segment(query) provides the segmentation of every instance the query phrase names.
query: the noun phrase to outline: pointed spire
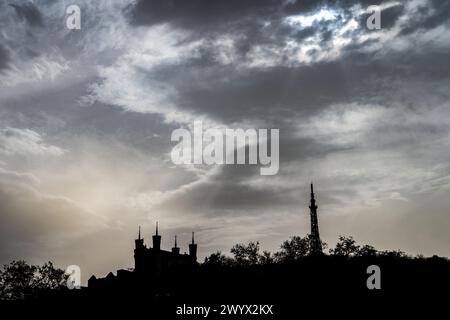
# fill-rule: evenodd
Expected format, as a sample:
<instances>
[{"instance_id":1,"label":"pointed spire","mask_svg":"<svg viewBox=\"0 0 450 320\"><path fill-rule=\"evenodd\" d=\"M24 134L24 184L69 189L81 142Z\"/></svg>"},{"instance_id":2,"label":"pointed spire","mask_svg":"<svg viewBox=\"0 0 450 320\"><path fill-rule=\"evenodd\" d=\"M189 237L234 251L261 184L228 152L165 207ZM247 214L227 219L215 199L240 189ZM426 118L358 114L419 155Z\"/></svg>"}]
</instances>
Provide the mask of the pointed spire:
<instances>
[{"instance_id":1,"label":"pointed spire","mask_svg":"<svg viewBox=\"0 0 450 320\"><path fill-rule=\"evenodd\" d=\"M156 221L156 234L152 236L153 242L153 249L158 251L160 250L161 240L161 236L159 236L158 231L158 221Z\"/></svg>"},{"instance_id":2,"label":"pointed spire","mask_svg":"<svg viewBox=\"0 0 450 320\"><path fill-rule=\"evenodd\" d=\"M138 238L140 241L141 237L141 227L139 224Z\"/></svg>"},{"instance_id":3,"label":"pointed spire","mask_svg":"<svg viewBox=\"0 0 450 320\"><path fill-rule=\"evenodd\" d=\"M192 242L193 243L189 244L189 256L195 261L197 261L197 244L195 244L194 239L194 232L192 232Z\"/></svg>"},{"instance_id":4,"label":"pointed spire","mask_svg":"<svg viewBox=\"0 0 450 320\"><path fill-rule=\"evenodd\" d=\"M314 199L314 197L313 184L311 181L311 198Z\"/></svg>"},{"instance_id":5,"label":"pointed spire","mask_svg":"<svg viewBox=\"0 0 450 320\"><path fill-rule=\"evenodd\" d=\"M177 247L177 235L175 235L175 240L174 247L172 249L172 253L178 255L180 252L180 248Z\"/></svg>"}]
</instances>

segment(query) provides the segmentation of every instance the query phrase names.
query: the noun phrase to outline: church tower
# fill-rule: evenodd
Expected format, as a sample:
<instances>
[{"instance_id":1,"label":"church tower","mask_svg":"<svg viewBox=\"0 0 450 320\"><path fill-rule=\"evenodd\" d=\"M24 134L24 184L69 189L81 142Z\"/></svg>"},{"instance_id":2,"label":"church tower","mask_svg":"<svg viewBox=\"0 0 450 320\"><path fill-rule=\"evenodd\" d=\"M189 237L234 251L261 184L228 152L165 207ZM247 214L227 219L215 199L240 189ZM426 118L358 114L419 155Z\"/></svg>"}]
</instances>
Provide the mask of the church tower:
<instances>
[{"instance_id":1,"label":"church tower","mask_svg":"<svg viewBox=\"0 0 450 320\"><path fill-rule=\"evenodd\" d=\"M194 239L194 232L192 232L192 242L193 243L189 244L189 255L194 259L192 260L197 261L197 244L195 244Z\"/></svg>"},{"instance_id":2,"label":"church tower","mask_svg":"<svg viewBox=\"0 0 450 320\"><path fill-rule=\"evenodd\" d=\"M135 249L139 249L144 247L144 240L145 239L141 238L141 228L139 225L138 238L139 239L135 239Z\"/></svg>"},{"instance_id":3,"label":"church tower","mask_svg":"<svg viewBox=\"0 0 450 320\"><path fill-rule=\"evenodd\" d=\"M316 205L313 188L313 184L311 182L311 194L310 207L309 205L310 211L311 228L310 239L310 254L313 255L322 254L322 246L319 234L318 220L317 215L317 210L318 206Z\"/></svg>"},{"instance_id":4,"label":"church tower","mask_svg":"<svg viewBox=\"0 0 450 320\"><path fill-rule=\"evenodd\" d=\"M141 228L139 225L138 238L139 239L135 239L134 260L135 258L135 271L139 272L144 269L144 259L145 251L144 240L141 236Z\"/></svg>"},{"instance_id":5,"label":"church tower","mask_svg":"<svg viewBox=\"0 0 450 320\"><path fill-rule=\"evenodd\" d=\"M158 222L156 222L156 234L152 236L153 242L153 249L159 251L160 249L161 241L161 237L162 236L158 235Z\"/></svg>"}]
</instances>

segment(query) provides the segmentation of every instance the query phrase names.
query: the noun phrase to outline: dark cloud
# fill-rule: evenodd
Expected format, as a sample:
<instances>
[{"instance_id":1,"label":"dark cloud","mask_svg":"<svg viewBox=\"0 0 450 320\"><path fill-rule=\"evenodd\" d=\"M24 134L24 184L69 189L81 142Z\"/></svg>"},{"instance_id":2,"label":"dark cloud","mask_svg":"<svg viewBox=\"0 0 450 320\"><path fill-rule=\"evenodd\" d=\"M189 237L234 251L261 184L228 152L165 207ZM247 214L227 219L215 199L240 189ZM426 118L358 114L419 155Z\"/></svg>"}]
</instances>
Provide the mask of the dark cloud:
<instances>
[{"instance_id":1,"label":"dark cloud","mask_svg":"<svg viewBox=\"0 0 450 320\"><path fill-rule=\"evenodd\" d=\"M271 119L305 113L315 113L331 104L344 103L357 100L380 102L383 98L377 93L383 91L384 96L394 91L387 83L394 79L446 78L449 74L448 68L439 68L448 58L444 52L430 53L436 58L430 63L428 59L430 52L405 54L393 52L388 60L363 52L367 47L377 44L380 40L372 39L359 43L350 42L343 50L337 59L329 61L319 61L309 65L290 65L286 62L291 56L282 54L287 41L295 41L301 46L306 38L316 35L321 41L317 44L319 48L310 49L307 53L313 60L333 46L337 21L316 21L311 27L293 28L281 22L287 15L311 12L322 7L335 7L341 10L336 20L349 19L351 15L349 8L355 5L355 1L301 1L293 2L271 1L226 1L189 1L139 1L131 9L132 23L150 25L167 22L179 27L195 30L194 36L202 39L205 43L199 50L200 56L172 65L156 66L149 74L150 79L172 84L179 95L173 99L180 108L199 114L207 114L212 117L227 122L235 122L241 119ZM277 66L266 68L236 69L236 65L225 65L218 63L217 58L221 49L214 40L224 34L234 35L235 61L247 61L249 52L256 46L269 47L282 56ZM391 29L405 13L403 2L382 10L382 28ZM365 24L368 14L362 14L358 19L360 27L352 35L349 30L347 36L354 37L367 32ZM376 1L358 1L362 7L380 4ZM436 11L432 14L439 20L440 13ZM264 21L271 23L264 28Z\"/></svg>"},{"instance_id":2,"label":"dark cloud","mask_svg":"<svg viewBox=\"0 0 450 320\"><path fill-rule=\"evenodd\" d=\"M231 0L227 1L213 0L195 0L191 1L175 0L166 1L162 0L138 0L136 3L128 8L127 12L130 16L132 24L139 25L152 25L162 23L173 23L184 27L195 28L201 26L212 26L219 29L222 23L225 27L229 26L229 22L239 20L245 18L248 23L257 20L264 20L269 21L289 15L304 14L315 10L322 7L333 7L343 9L348 9L357 4L363 6L378 5L384 2L381 0L361 0L357 1L345 0L300 0L296 1L280 0Z\"/></svg>"},{"instance_id":3,"label":"dark cloud","mask_svg":"<svg viewBox=\"0 0 450 320\"><path fill-rule=\"evenodd\" d=\"M25 48L24 51L25 56L31 59L38 57L41 55L40 53L29 48Z\"/></svg>"},{"instance_id":4,"label":"dark cloud","mask_svg":"<svg viewBox=\"0 0 450 320\"><path fill-rule=\"evenodd\" d=\"M321 40L318 48L309 50L307 54L316 58L322 50L327 50L332 46L335 39L335 31L340 27L339 23L354 18L358 21L359 26L357 30L348 31L344 36L353 37L368 32L366 28L366 20L371 13L365 13L355 17L352 10L355 5L360 5L362 9L374 5L382 5L383 1L364 0L356 1L339 0L327 1L273 1L269 0L257 1L253 0L239 1L213 1L203 0L189 1L175 0L171 1L155 0L140 0L128 8L127 13L133 25L144 25L151 26L156 24L167 23L180 28L193 31L192 38L201 39L205 41L217 39L221 35L230 35L234 37L234 47L240 59L245 59L247 54L256 46L265 46L282 50L286 43L294 41L301 44L307 37L318 36ZM420 29L431 29L448 20L450 10L446 2L432 1L429 9L418 6L415 14L405 11L405 0L381 11L382 29L388 30L395 26L401 17L407 14L413 16L402 27L401 34L408 34ZM298 28L290 26L285 23L285 17L300 14L312 14L323 8L335 9L337 15L335 20L317 20L310 26ZM213 46L209 48L203 48L202 63L214 62L214 51L218 49ZM371 39L361 44L350 43L347 49L355 51L380 40Z\"/></svg>"},{"instance_id":5,"label":"dark cloud","mask_svg":"<svg viewBox=\"0 0 450 320\"><path fill-rule=\"evenodd\" d=\"M8 68L9 67L10 57L9 51L4 47L0 44L0 72L3 70Z\"/></svg>"},{"instance_id":6,"label":"dark cloud","mask_svg":"<svg viewBox=\"0 0 450 320\"><path fill-rule=\"evenodd\" d=\"M61 140L57 144L77 136L81 132L87 135L107 138L113 135L115 141L155 154L162 155L170 150L170 138L164 139L160 137L170 137L171 131L175 128L174 124L170 125L163 122L161 116L153 114L145 114L125 112L119 107L97 103L91 107L80 107L77 99L82 96L88 94L88 84L97 79L93 78L68 84L64 83L56 84L51 88L30 94L24 93L4 101L1 109L0 118L8 119L9 125L13 127L31 126L38 131L46 132L50 137L59 136ZM26 101L19 114L16 108L18 101ZM64 127L64 133L60 132Z\"/></svg>"},{"instance_id":7,"label":"dark cloud","mask_svg":"<svg viewBox=\"0 0 450 320\"><path fill-rule=\"evenodd\" d=\"M386 1L382 0L326 0L296 0L292 1L287 1L285 6L284 11L289 14L298 14L303 13L317 9L322 7L337 8L344 9L348 9L356 5L359 5L364 8L373 5L380 5ZM400 0L401 3L408 1L406 0Z\"/></svg>"},{"instance_id":8,"label":"dark cloud","mask_svg":"<svg viewBox=\"0 0 450 320\"><path fill-rule=\"evenodd\" d=\"M233 216L240 215L244 212L249 215L258 215L260 209L265 208L266 209L277 210L288 207L290 203L295 202L297 198L293 191L287 188L279 189L267 187L256 187L245 184L253 177L259 175L259 170L260 166L255 165L249 166L235 166L227 165L222 167L220 172L210 179L201 184L197 184L184 191L182 190L175 194L176 201L165 201L152 209L159 212L175 212L183 209L185 215L202 215L210 217L226 215Z\"/></svg>"},{"instance_id":9,"label":"dark cloud","mask_svg":"<svg viewBox=\"0 0 450 320\"><path fill-rule=\"evenodd\" d=\"M301 6L293 6L290 1L276 0L242 0L220 1L197 0L191 1L174 0L170 1L158 0L139 0L126 11L132 25L143 25L150 26L165 23L187 30L193 30L192 38L215 39L222 34L238 35L235 47L240 54L246 54L255 44L262 45L281 45L288 36L299 41L318 32L317 28L307 28L300 30L295 30L283 24L283 19L290 14L304 13L318 7L317 1L301 1ZM317 24L320 28L323 24Z\"/></svg>"},{"instance_id":10,"label":"dark cloud","mask_svg":"<svg viewBox=\"0 0 450 320\"><path fill-rule=\"evenodd\" d=\"M447 1L431 0L427 2L427 6L423 6L419 7L413 15L407 20L407 24L401 31L400 35L407 35L418 31L422 31L432 29L442 24L448 24L450 21L450 2Z\"/></svg>"},{"instance_id":11,"label":"dark cloud","mask_svg":"<svg viewBox=\"0 0 450 320\"><path fill-rule=\"evenodd\" d=\"M44 26L44 22L43 17L40 11L39 10L33 3L29 2L30 3L25 3L21 5L17 4L10 4L10 6L14 8L17 15L20 19L27 21L27 23L31 26L36 26L40 27Z\"/></svg>"},{"instance_id":12,"label":"dark cloud","mask_svg":"<svg viewBox=\"0 0 450 320\"><path fill-rule=\"evenodd\" d=\"M205 58L191 60L176 66L161 66L148 75L152 79L171 84L177 91L176 103L183 109L200 114L207 114L211 117L227 123L238 122L243 119L256 120L277 121L281 119L288 119L295 115L313 115L332 104L347 103L359 101L384 104L388 95L392 99L398 99L396 88L392 86L393 81L400 81L407 79L411 81L421 81L425 79L436 81L450 78L450 69L445 63L449 58L449 54L442 52L412 52L406 56L402 53L391 53L389 60L374 59L372 54L355 52L349 47L340 60L328 62L319 62L311 66L257 68L250 70L238 70L233 66L222 66L214 63L214 59L205 52ZM430 62L429 56L434 57Z\"/></svg>"},{"instance_id":13,"label":"dark cloud","mask_svg":"<svg viewBox=\"0 0 450 320\"><path fill-rule=\"evenodd\" d=\"M276 67L242 72L231 67L203 67L196 65L179 66L175 69L170 67L161 69L151 75L161 80L172 83L178 90L180 107L200 113L205 113L224 122L234 122L244 119L256 119L288 116L293 113L309 111L313 113L319 111L321 106L327 105L332 102L336 103L351 95L352 87L349 83L355 75L348 73L340 63L326 63L313 66L304 66L295 68L283 67ZM197 70L195 83L191 78L193 68Z\"/></svg>"},{"instance_id":14,"label":"dark cloud","mask_svg":"<svg viewBox=\"0 0 450 320\"><path fill-rule=\"evenodd\" d=\"M230 21L234 21L240 18L252 16L259 17L272 14L277 11L280 6L283 2L276 0L232 0L226 1L210 0L195 0L191 1L175 0L166 1L164 0L139 0L133 6L129 8L132 23L136 25L152 25L161 23L172 22L187 27L194 27L200 25L218 25Z\"/></svg>"},{"instance_id":15,"label":"dark cloud","mask_svg":"<svg viewBox=\"0 0 450 320\"><path fill-rule=\"evenodd\" d=\"M335 8L341 10L342 18L349 16L351 7L359 4L364 8L373 5L381 5L383 0L363 0L356 1L344 0L331 0L327 1L307 0L290 1L276 0L240 0L220 1L196 0L192 1L174 0L169 1L159 0L138 0L135 4L129 7L127 12L133 25L153 25L163 23L171 23L182 27L195 29L204 28L210 28L209 31L233 29L235 24L241 20L245 21L245 29L251 28L262 21L267 22L279 21L283 18L290 15L307 14L324 7L329 8ZM404 0L399 4L382 11L383 21L386 28L390 28L402 12Z\"/></svg>"}]
</instances>

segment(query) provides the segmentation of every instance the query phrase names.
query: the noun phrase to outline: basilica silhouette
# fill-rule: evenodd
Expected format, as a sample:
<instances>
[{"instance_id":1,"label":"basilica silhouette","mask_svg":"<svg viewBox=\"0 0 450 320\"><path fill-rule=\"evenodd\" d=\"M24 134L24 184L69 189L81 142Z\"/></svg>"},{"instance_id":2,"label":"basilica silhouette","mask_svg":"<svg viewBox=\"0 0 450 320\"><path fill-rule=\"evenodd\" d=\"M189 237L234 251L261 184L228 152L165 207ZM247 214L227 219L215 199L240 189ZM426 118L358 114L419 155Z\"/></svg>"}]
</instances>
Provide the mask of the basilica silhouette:
<instances>
[{"instance_id":1,"label":"basilica silhouette","mask_svg":"<svg viewBox=\"0 0 450 320\"><path fill-rule=\"evenodd\" d=\"M158 222L156 222L156 233L152 236L153 246L148 248L144 242L144 238L141 237L141 230L139 225L138 237L135 241L134 257L135 265L133 270L118 270L116 276L111 272L104 278L97 278L93 275L88 281L88 288L95 290L102 290L113 289L119 287L125 287L136 286L142 283L148 283L157 284L168 277L175 272L181 271L184 272L194 270L197 266L197 245L194 240L194 232L192 232L192 242L188 245L190 254L180 253L180 249L177 245L177 237L175 236L174 247L169 251L161 250L161 237L158 232Z\"/></svg>"},{"instance_id":2,"label":"basilica silhouette","mask_svg":"<svg viewBox=\"0 0 450 320\"><path fill-rule=\"evenodd\" d=\"M138 239L135 240L135 247L134 254L135 266L134 271L139 274L149 274L157 276L163 274L165 270L175 267L191 267L197 264L197 245L194 241L194 232L192 232L192 241L189 245L189 254L180 254L180 249L177 245L177 237L175 236L174 246L171 251L166 251L161 249L161 237L158 233L158 221L156 224L156 233L152 236L153 242L153 247L147 248L141 235L139 226Z\"/></svg>"}]
</instances>

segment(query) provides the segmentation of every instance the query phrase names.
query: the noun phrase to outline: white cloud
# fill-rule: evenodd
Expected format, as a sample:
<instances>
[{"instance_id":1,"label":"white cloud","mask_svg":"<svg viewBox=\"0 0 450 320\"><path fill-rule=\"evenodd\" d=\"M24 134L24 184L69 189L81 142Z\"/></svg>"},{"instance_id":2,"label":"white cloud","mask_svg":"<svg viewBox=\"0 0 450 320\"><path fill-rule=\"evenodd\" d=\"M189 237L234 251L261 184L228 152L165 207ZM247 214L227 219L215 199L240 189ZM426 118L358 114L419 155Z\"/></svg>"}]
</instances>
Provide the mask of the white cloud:
<instances>
[{"instance_id":1,"label":"white cloud","mask_svg":"<svg viewBox=\"0 0 450 320\"><path fill-rule=\"evenodd\" d=\"M7 155L24 155L53 156L62 156L66 151L56 146L46 144L43 140L40 134L32 130L28 129L10 128L0 129L0 154Z\"/></svg>"},{"instance_id":2,"label":"white cloud","mask_svg":"<svg viewBox=\"0 0 450 320\"><path fill-rule=\"evenodd\" d=\"M10 69L5 71L3 76L0 77L0 84L4 87L14 87L18 85L31 83L33 82L46 81L53 82L56 78L69 70L69 63L65 59L60 56L50 56L48 57L44 56L19 64L13 64Z\"/></svg>"},{"instance_id":3,"label":"white cloud","mask_svg":"<svg viewBox=\"0 0 450 320\"><path fill-rule=\"evenodd\" d=\"M353 144L359 142L363 135L371 131L373 127L387 115L390 111L386 108L378 105L365 105L351 104L349 105L335 105L306 121L301 122L299 126L300 129L299 134L300 137L309 137L317 140L339 145ZM394 109L392 112L396 112Z\"/></svg>"},{"instance_id":4,"label":"white cloud","mask_svg":"<svg viewBox=\"0 0 450 320\"><path fill-rule=\"evenodd\" d=\"M314 23L324 21L331 21L336 19L338 13L334 10L326 8L321 8L321 9L311 14L301 14L297 15L289 16L285 18L285 23L293 27L302 28L311 27Z\"/></svg>"},{"instance_id":5,"label":"white cloud","mask_svg":"<svg viewBox=\"0 0 450 320\"><path fill-rule=\"evenodd\" d=\"M298 136L311 138L319 142L341 146L356 146L376 149L397 146L401 148L407 145L414 144L424 147L431 147L439 144L448 145L449 143L446 133L450 132L450 125L448 104L429 106L423 106L419 109L409 108L403 105L394 105L388 106L352 103L348 104L333 105L322 112L306 120L304 119L299 120L298 130Z\"/></svg>"},{"instance_id":6,"label":"white cloud","mask_svg":"<svg viewBox=\"0 0 450 320\"><path fill-rule=\"evenodd\" d=\"M90 104L96 101L119 106L128 111L161 114L168 122L191 123L196 117L188 112L184 111L172 102L178 92L167 83L152 79L153 68L170 64L175 66L186 59L198 56L198 50L202 43L201 41L188 43L184 45L178 44L188 35L182 32L172 30L167 26L159 26L141 32L137 30L138 35L129 39L130 49L119 58L112 65L98 68L101 81L91 84L91 94L83 98L84 103Z\"/></svg>"}]
</instances>

